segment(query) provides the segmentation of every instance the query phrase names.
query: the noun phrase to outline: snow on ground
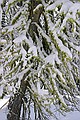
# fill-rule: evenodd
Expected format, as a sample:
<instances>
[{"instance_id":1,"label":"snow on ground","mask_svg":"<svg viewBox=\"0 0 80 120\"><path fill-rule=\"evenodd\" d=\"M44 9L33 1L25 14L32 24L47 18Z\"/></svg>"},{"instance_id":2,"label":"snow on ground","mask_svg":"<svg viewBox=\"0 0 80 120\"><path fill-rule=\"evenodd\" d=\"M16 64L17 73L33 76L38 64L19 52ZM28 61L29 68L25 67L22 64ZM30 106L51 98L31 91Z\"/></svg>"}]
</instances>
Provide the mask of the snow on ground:
<instances>
[{"instance_id":1,"label":"snow on ground","mask_svg":"<svg viewBox=\"0 0 80 120\"><path fill-rule=\"evenodd\" d=\"M80 112L78 111L73 111L75 112L66 113L68 114L64 117L65 116L61 116L60 115L59 120L80 120Z\"/></svg>"},{"instance_id":2,"label":"snow on ground","mask_svg":"<svg viewBox=\"0 0 80 120\"><path fill-rule=\"evenodd\" d=\"M9 99L0 99L0 108L3 106L5 106L1 109L0 110L0 120L7 120L6 116L7 114L7 106L6 108L7 104L7 103ZM58 116L59 120L80 120L80 112L76 111L68 113L67 114L65 117L60 115L59 114L59 118ZM53 119L52 118L52 120L53 120ZM55 120L55 119L54 118L54 120Z\"/></svg>"},{"instance_id":3,"label":"snow on ground","mask_svg":"<svg viewBox=\"0 0 80 120\"><path fill-rule=\"evenodd\" d=\"M0 120L7 120L6 116L7 114L7 106L9 99L10 98L5 98L7 99L0 99Z\"/></svg>"},{"instance_id":4,"label":"snow on ground","mask_svg":"<svg viewBox=\"0 0 80 120\"><path fill-rule=\"evenodd\" d=\"M0 120L7 120L7 116L6 118L7 112L7 108L3 108L5 109L0 110Z\"/></svg>"}]
</instances>

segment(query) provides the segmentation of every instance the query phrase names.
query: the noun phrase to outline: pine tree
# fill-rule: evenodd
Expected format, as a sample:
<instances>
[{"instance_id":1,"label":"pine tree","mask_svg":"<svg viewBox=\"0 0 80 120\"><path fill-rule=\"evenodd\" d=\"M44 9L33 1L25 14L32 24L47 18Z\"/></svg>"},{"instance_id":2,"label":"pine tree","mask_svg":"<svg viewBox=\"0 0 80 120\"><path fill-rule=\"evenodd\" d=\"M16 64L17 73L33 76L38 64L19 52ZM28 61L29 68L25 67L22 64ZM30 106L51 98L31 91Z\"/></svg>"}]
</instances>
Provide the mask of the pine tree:
<instances>
[{"instance_id":1,"label":"pine tree","mask_svg":"<svg viewBox=\"0 0 80 120\"><path fill-rule=\"evenodd\" d=\"M9 112L7 116L7 120L24 120L28 119L28 120L32 119L37 120L48 120L52 116L56 117L55 115L55 111L59 111L61 113L71 110L72 106L79 110L78 105L79 99L75 96L80 95L79 89L80 73L79 65L80 61L79 59L80 57L80 2L73 2L69 0L55 0L57 1L51 0L7 0L1 4L2 8L2 12L5 16L3 20L1 29L0 38L3 42L3 50L1 50L0 59L4 61L2 65L4 74L1 74L2 79L0 83L2 91L0 95L3 99L5 95L10 95L9 105L8 106Z\"/></svg>"}]
</instances>

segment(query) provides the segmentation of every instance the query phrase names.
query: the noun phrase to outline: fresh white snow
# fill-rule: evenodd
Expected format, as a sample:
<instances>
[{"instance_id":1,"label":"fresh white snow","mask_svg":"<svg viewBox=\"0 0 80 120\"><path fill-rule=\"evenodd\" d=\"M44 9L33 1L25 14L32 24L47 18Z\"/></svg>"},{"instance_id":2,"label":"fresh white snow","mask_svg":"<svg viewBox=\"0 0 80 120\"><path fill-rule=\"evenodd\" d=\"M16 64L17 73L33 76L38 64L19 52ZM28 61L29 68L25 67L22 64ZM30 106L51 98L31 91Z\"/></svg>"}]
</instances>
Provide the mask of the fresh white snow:
<instances>
[{"instance_id":1,"label":"fresh white snow","mask_svg":"<svg viewBox=\"0 0 80 120\"><path fill-rule=\"evenodd\" d=\"M4 106L5 108L9 100L9 98L5 98L7 99L0 99L0 110L4 108Z\"/></svg>"}]
</instances>

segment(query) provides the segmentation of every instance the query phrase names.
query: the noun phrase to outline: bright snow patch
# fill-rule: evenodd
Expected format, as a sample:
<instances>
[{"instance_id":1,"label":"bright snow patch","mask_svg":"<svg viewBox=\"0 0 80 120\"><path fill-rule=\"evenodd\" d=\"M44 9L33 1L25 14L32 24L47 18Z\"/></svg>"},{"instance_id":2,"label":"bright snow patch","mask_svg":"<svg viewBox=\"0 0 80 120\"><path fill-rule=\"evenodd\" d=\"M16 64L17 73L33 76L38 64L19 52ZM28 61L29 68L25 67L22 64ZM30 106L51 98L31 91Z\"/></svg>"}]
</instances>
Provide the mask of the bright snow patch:
<instances>
[{"instance_id":1,"label":"bright snow patch","mask_svg":"<svg viewBox=\"0 0 80 120\"><path fill-rule=\"evenodd\" d=\"M10 98L5 98L7 99L0 99L0 110L7 106L9 99Z\"/></svg>"}]
</instances>

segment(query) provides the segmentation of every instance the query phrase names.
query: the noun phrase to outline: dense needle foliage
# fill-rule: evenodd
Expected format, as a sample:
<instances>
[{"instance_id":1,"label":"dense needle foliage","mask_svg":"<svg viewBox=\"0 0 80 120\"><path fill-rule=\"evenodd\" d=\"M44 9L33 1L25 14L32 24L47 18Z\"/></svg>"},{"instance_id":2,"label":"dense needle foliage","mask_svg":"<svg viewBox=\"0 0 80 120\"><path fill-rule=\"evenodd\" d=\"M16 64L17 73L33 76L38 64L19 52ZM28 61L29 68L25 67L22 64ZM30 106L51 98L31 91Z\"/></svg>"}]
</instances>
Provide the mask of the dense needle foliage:
<instances>
[{"instance_id":1,"label":"dense needle foliage","mask_svg":"<svg viewBox=\"0 0 80 120\"><path fill-rule=\"evenodd\" d=\"M79 61L80 55L80 2L73 2L69 0L56 0L54 3L54 0L2 0L0 8L1 9L0 14L2 16L0 19L1 24L0 25L0 65L2 70L0 70L0 86L1 90L0 97L4 97L8 95L10 96L10 100L8 106L9 112L7 116L8 120L20 120L18 119L24 120L28 119L28 120L32 119L37 120L48 120L52 116L56 117L55 115L55 111L58 111L62 113L71 110L72 106L78 109L79 108L78 103L79 102L76 96L80 94L79 92L80 86L79 87L80 79L80 59Z\"/></svg>"}]
</instances>

